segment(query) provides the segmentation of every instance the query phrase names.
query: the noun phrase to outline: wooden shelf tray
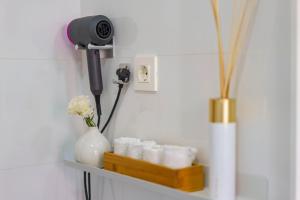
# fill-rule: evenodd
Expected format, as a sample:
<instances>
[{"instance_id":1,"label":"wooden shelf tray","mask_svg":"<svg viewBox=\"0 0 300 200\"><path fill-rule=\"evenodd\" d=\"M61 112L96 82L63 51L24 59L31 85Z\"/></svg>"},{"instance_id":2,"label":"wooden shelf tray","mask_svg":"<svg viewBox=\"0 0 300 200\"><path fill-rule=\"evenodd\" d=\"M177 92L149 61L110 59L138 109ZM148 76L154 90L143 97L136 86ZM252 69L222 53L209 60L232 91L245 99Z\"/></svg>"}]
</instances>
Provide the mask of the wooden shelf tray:
<instances>
[{"instance_id":1,"label":"wooden shelf tray","mask_svg":"<svg viewBox=\"0 0 300 200\"><path fill-rule=\"evenodd\" d=\"M111 153L104 153L104 169L137 178L156 183L178 189L189 192L193 192L203 190L205 186L204 181L204 167L200 165L194 165L190 167L181 169L173 169L163 166L154 164L140 160L138 160L123 156L121 156Z\"/></svg>"}]
</instances>

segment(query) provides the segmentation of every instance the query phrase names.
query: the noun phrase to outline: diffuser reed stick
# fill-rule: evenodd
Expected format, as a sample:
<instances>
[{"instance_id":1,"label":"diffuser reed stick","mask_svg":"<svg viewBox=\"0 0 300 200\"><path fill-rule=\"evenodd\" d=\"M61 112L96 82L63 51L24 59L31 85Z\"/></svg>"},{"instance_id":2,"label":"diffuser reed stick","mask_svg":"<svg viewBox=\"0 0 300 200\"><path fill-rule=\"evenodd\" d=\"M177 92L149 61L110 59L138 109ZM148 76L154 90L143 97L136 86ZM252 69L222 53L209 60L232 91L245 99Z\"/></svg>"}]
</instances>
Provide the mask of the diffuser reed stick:
<instances>
[{"instance_id":1,"label":"diffuser reed stick","mask_svg":"<svg viewBox=\"0 0 300 200\"><path fill-rule=\"evenodd\" d=\"M236 66L237 61L240 51L240 46L242 42L241 39L242 38L241 36L243 32L243 29L245 25L246 11L248 7L247 6L249 2L250 1L246 1L246 3L244 4L240 19L238 25L237 29L237 33L235 33L233 44L232 48L230 52L230 56L228 64L226 77L225 81L225 85L223 89L224 95L227 99L229 96L229 94L230 84L233 72Z\"/></svg>"},{"instance_id":2,"label":"diffuser reed stick","mask_svg":"<svg viewBox=\"0 0 300 200\"><path fill-rule=\"evenodd\" d=\"M242 9L239 16L237 20L233 19L233 26L231 35L231 39L230 52L227 66L226 67L225 60L223 42L222 38L221 23L221 19L219 9L219 4L218 0L211 0L213 14L214 16L217 34L218 47L219 63L219 68L220 90L220 94L221 98L229 98L230 86L233 74L236 68L237 62L241 53L241 49L244 44L246 39L245 35L246 35L257 0L245 0L240 7L238 4L238 0L233 0L233 17L236 19L238 7Z\"/></svg>"},{"instance_id":3,"label":"diffuser reed stick","mask_svg":"<svg viewBox=\"0 0 300 200\"><path fill-rule=\"evenodd\" d=\"M223 96L224 85L225 81L225 66L224 55L224 51L222 37L221 24L221 20L219 12L219 7L218 0L211 0L215 22L217 32L218 44L219 63L219 67L220 91L220 95Z\"/></svg>"},{"instance_id":4,"label":"diffuser reed stick","mask_svg":"<svg viewBox=\"0 0 300 200\"><path fill-rule=\"evenodd\" d=\"M230 88L230 84L232 77L234 71L236 67L238 59L241 53L241 48L244 46L246 38L245 34L246 35L247 34L252 15L256 4L256 0L248 0L244 3L243 7L239 21L237 25L236 32L234 38L235 38L232 42L233 44L231 48L229 62L228 61L227 72L225 82L224 91L224 95L227 99L229 96Z\"/></svg>"}]
</instances>

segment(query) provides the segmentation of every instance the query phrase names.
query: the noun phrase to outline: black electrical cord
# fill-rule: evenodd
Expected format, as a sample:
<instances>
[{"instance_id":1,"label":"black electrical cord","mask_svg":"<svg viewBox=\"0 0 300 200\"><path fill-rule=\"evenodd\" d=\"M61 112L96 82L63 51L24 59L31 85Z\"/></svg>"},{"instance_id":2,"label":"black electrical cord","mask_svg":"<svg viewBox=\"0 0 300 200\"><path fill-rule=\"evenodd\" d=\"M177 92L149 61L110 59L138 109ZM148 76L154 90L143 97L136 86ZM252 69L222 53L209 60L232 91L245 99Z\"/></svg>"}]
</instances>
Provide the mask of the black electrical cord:
<instances>
[{"instance_id":1,"label":"black electrical cord","mask_svg":"<svg viewBox=\"0 0 300 200\"><path fill-rule=\"evenodd\" d=\"M116 74L118 76L118 80L117 83L119 87L118 90L117 96L114 103L113 107L109 116L105 124L101 130L101 133L103 133L107 127L111 120L114 113L119 100L122 89L124 85L124 84L129 82L130 74L130 70L129 72L128 66L125 66L125 68L121 68L123 67L117 69Z\"/></svg>"},{"instance_id":2,"label":"black electrical cord","mask_svg":"<svg viewBox=\"0 0 300 200\"><path fill-rule=\"evenodd\" d=\"M101 130L101 133L103 133L107 127L111 120L114 113L119 100L122 89L123 89L124 83L127 83L129 80L130 74L130 70L129 72L128 67L124 67L126 68L119 68L116 73L118 76L119 81L118 83L118 87L119 85L117 96L114 103L113 107L109 116L105 124ZM84 184L85 194L86 200L91 200L91 188L90 173L88 172L88 183L87 185L86 174L87 173L85 170L84 173ZM94 95L95 99L97 114L98 117L97 124L98 129L100 126L100 120L102 112L101 109L100 95Z\"/></svg>"},{"instance_id":3,"label":"black electrical cord","mask_svg":"<svg viewBox=\"0 0 300 200\"><path fill-rule=\"evenodd\" d=\"M88 190L89 196L89 200L91 200L91 195L92 197L91 190L91 186L90 173L88 173Z\"/></svg>"},{"instance_id":4,"label":"black electrical cord","mask_svg":"<svg viewBox=\"0 0 300 200\"><path fill-rule=\"evenodd\" d=\"M85 199L88 200L89 200L89 196L87 188L87 177L86 176L87 172L85 170L84 173L84 185Z\"/></svg>"},{"instance_id":5,"label":"black electrical cord","mask_svg":"<svg viewBox=\"0 0 300 200\"><path fill-rule=\"evenodd\" d=\"M101 109L100 95L94 95L96 106L97 115L98 119L97 120L97 126L99 129L100 124L100 120L102 112Z\"/></svg>"},{"instance_id":6,"label":"black electrical cord","mask_svg":"<svg viewBox=\"0 0 300 200\"><path fill-rule=\"evenodd\" d=\"M88 172L84 171L84 184L85 194L86 200L91 200L91 182L90 178L91 176L89 171L88 173L88 179L86 179L86 173ZM101 110L100 95L94 95L95 99L96 106L97 118L98 116L97 124L98 129L100 125L101 113L102 115Z\"/></svg>"},{"instance_id":7,"label":"black electrical cord","mask_svg":"<svg viewBox=\"0 0 300 200\"><path fill-rule=\"evenodd\" d=\"M119 85L117 96L114 103L113 107L109 116L105 124L101 130L101 133L103 133L107 127L110 122L115 110L119 100L120 96L123 86L124 85L119 83L118 85Z\"/></svg>"}]
</instances>

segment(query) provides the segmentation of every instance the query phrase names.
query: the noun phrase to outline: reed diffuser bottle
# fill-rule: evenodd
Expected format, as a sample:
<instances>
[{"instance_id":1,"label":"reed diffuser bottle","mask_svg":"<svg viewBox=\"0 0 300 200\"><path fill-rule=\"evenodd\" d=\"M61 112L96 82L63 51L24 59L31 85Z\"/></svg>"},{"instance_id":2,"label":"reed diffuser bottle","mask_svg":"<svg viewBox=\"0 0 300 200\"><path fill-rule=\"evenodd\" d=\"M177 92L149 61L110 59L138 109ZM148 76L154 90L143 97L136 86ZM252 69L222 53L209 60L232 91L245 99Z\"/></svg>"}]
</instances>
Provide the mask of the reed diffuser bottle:
<instances>
[{"instance_id":1,"label":"reed diffuser bottle","mask_svg":"<svg viewBox=\"0 0 300 200\"><path fill-rule=\"evenodd\" d=\"M218 98L211 99L209 104L210 110L211 135L210 140L210 160L209 183L210 193L213 200L235 200L236 196L236 100L230 97L231 82L233 74L237 66L241 52L245 48L244 44L249 32L250 23L253 17L257 2L257 0L233 0L233 24L232 26L229 56L227 65L225 67L225 58L222 38L221 23L221 19L219 9L219 4L218 0L211 0L213 13L217 32L218 55L219 59L219 65L220 97Z\"/></svg>"},{"instance_id":2,"label":"reed diffuser bottle","mask_svg":"<svg viewBox=\"0 0 300 200\"><path fill-rule=\"evenodd\" d=\"M236 103L234 99L222 98L217 99L210 99L210 112L211 134L210 153L211 151L210 160L210 191L212 196L214 200L235 200L235 190L236 168L235 170L236 162Z\"/></svg>"}]
</instances>

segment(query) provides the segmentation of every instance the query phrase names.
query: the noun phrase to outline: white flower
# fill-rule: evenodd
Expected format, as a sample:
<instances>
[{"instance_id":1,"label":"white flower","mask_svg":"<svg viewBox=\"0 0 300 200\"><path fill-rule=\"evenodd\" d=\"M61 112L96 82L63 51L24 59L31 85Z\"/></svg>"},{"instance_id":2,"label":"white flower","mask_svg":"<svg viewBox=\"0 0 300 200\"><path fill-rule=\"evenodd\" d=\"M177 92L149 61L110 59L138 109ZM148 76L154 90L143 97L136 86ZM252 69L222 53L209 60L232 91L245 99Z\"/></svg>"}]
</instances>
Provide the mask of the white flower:
<instances>
[{"instance_id":1,"label":"white flower","mask_svg":"<svg viewBox=\"0 0 300 200\"><path fill-rule=\"evenodd\" d=\"M69 114L78 115L83 117L85 118L94 116L93 115L93 110L91 106L90 100L88 96L79 96L74 98L70 101L70 102L68 106L68 110Z\"/></svg>"}]
</instances>

